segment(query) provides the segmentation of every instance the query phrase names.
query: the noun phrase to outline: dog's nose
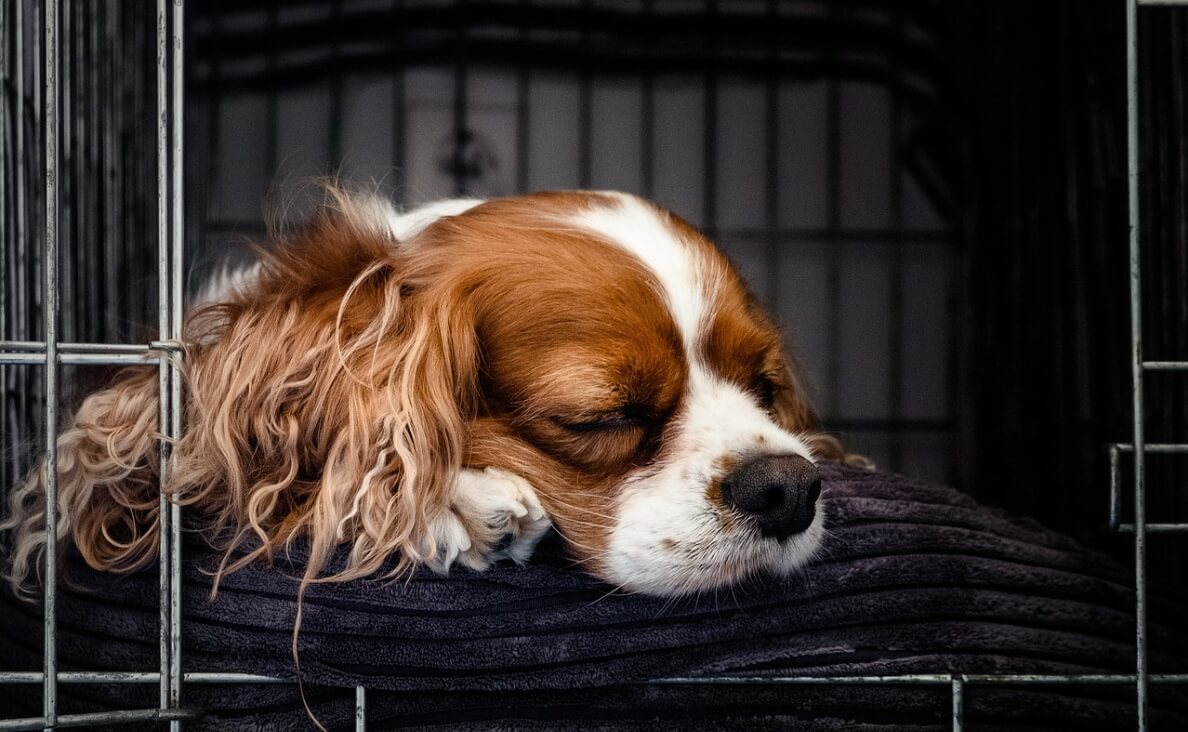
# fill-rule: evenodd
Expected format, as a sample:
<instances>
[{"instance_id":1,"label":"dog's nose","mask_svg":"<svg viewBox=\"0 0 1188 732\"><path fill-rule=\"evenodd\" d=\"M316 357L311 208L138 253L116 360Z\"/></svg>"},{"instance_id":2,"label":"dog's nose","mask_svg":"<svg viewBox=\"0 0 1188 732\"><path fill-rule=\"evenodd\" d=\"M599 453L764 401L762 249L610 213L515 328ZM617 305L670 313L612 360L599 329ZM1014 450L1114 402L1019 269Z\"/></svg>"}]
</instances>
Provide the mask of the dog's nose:
<instances>
[{"instance_id":1,"label":"dog's nose","mask_svg":"<svg viewBox=\"0 0 1188 732\"><path fill-rule=\"evenodd\" d=\"M720 487L722 497L725 503L753 519L764 536L782 539L804 531L812 523L821 489L821 476L816 466L808 460L798 455L763 455L747 459L721 480Z\"/></svg>"}]
</instances>

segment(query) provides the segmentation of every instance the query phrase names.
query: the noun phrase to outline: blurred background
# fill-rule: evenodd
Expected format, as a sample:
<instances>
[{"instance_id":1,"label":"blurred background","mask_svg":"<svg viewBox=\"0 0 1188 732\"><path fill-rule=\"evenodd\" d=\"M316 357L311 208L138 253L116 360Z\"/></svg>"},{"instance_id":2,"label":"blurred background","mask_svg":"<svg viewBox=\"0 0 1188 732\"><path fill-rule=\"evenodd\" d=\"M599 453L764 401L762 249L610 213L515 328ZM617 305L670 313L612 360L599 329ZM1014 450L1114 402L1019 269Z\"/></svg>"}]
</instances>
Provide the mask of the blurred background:
<instances>
[{"instance_id":1,"label":"blurred background","mask_svg":"<svg viewBox=\"0 0 1188 732\"><path fill-rule=\"evenodd\" d=\"M1123 556L1130 540L1107 533L1108 443L1129 441L1131 394L1126 206L1124 4L1119 0L844 0L505 0L497 2L406 0L211 0L189 3L186 86L186 243L190 281L246 253L246 241L263 235L266 207L283 207L291 190L311 175L373 184L404 206L456 195L490 196L553 188L613 188L642 194L674 209L719 242L784 326L827 426L883 468L951 485ZM78 0L63 10L63 340L143 343L156 336L155 8L151 3ZM1154 8L1140 14L1146 358L1188 359L1188 96L1188 9ZM3 44L0 339L41 339L42 140L39 19L23 0L0 1ZM5 488L18 481L42 431L38 366L1 367ZM1148 441L1188 442L1188 376L1172 371L1148 377ZM1188 456L1151 457L1150 521L1188 521ZM1183 541L1159 536L1150 550L1157 573L1183 580ZM63 367L67 381L86 382L85 367Z\"/></svg>"}]
</instances>

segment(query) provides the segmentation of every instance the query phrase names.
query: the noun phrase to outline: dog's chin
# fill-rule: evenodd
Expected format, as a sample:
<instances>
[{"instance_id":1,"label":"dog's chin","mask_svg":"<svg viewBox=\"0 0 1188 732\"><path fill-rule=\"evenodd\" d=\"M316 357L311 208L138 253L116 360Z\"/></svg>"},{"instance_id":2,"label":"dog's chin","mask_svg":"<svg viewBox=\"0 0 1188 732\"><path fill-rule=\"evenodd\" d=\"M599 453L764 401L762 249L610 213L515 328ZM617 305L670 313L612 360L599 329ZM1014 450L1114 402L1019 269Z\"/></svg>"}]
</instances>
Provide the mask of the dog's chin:
<instances>
[{"instance_id":1,"label":"dog's chin","mask_svg":"<svg viewBox=\"0 0 1188 732\"><path fill-rule=\"evenodd\" d=\"M735 586L752 579L765 577L778 580L795 574L811 561L820 549L825 533L823 512L818 510L815 518L804 531L782 539L764 537L750 526L742 526L731 532L722 532L709 537L679 539L662 538L652 544L635 543L630 547L613 548L597 572L603 580L623 591L667 598L693 596Z\"/></svg>"}]
</instances>

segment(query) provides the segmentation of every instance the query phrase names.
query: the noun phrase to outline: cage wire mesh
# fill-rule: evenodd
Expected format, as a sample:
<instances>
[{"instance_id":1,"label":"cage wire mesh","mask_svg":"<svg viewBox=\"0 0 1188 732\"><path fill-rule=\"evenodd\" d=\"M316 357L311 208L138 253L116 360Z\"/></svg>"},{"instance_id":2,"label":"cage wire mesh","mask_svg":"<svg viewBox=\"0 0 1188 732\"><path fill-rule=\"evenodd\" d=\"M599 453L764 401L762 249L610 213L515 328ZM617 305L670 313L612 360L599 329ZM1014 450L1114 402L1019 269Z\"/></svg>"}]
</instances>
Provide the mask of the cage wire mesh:
<instances>
[{"instance_id":1,"label":"cage wire mesh","mask_svg":"<svg viewBox=\"0 0 1188 732\"><path fill-rule=\"evenodd\" d=\"M244 0L193 4L187 9L185 271L191 282L247 253L241 242L264 232L263 200L284 200L286 186L329 173L374 184L403 205L454 195L500 195L547 188L618 188L656 199L690 220L722 245L790 334L827 424L883 467L958 483L959 351L970 337L958 300L968 293L965 206L960 147L953 135L955 86L944 44L951 20L940 3L594 0L478 2ZM158 41L155 4L83 0L63 4L59 16L60 342L125 344L135 356L169 334L158 329L160 193L158 182ZM22 0L0 1L3 71L0 190L2 389L4 488L18 484L46 431L45 314L44 11ZM1154 274L1146 291L1144 333L1156 359L1184 360L1186 323L1184 68L1188 63L1186 10L1147 11L1179 14L1172 23L1143 18L1143 87L1173 89L1141 99L1142 158L1159 194L1144 199L1143 228L1157 245L1143 250L1142 265ZM1148 442L1175 443L1188 421L1181 374L1169 367L1151 376ZM63 350L65 402L105 375L80 348ZM940 674L901 681L949 687L957 729L965 683L995 683L994 679ZM1184 492L1153 492L1149 509L1174 521ZM1170 463L1147 474L1152 486L1184 474ZM1123 485L1111 507L1114 524L1135 523L1123 509Z\"/></svg>"}]
</instances>

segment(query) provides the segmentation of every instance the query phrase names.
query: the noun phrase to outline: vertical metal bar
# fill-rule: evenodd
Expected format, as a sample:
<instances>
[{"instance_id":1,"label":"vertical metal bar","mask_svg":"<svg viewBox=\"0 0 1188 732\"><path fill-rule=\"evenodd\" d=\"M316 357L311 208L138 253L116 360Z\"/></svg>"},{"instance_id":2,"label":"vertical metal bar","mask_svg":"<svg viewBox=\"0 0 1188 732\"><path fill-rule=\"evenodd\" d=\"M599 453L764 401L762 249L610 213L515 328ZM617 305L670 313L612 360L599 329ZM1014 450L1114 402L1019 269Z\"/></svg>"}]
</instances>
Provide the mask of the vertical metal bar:
<instances>
[{"instance_id":1,"label":"vertical metal bar","mask_svg":"<svg viewBox=\"0 0 1188 732\"><path fill-rule=\"evenodd\" d=\"M111 311L111 304L125 297L118 287L118 267L116 251L117 229L119 219L117 194L118 176L116 142L119 138L115 108L120 104L115 74L115 59L117 52L115 41L117 30L116 18L119 12L118 6L99 3L104 10L103 48L101 91L103 95L103 145L102 158L104 198L103 211L104 230L103 237L106 320L104 326L111 338L120 338L114 323L120 322Z\"/></svg>"},{"instance_id":2,"label":"vertical metal bar","mask_svg":"<svg viewBox=\"0 0 1188 732\"><path fill-rule=\"evenodd\" d=\"M712 239L717 239L717 138L718 88L716 41L718 5L717 0L709 0L706 10L707 16L706 29L706 57L707 67L705 71L703 121L704 132L703 155L703 205L704 227L710 234Z\"/></svg>"},{"instance_id":3,"label":"vertical metal bar","mask_svg":"<svg viewBox=\"0 0 1188 732\"><path fill-rule=\"evenodd\" d=\"M88 277L94 305L90 318L88 338L102 339L104 303L108 301L103 290L106 283L94 274L103 270L104 260L99 231L99 224L101 220L99 194L103 192L103 181L100 173L99 156L102 149L99 140L99 133L102 126L99 80L100 60L99 29L101 25L101 1L91 0L82 26L89 30L89 53L87 74L89 107L87 158L89 179L85 186L89 199L85 209L87 218L88 248L96 265L91 269Z\"/></svg>"},{"instance_id":4,"label":"vertical metal bar","mask_svg":"<svg viewBox=\"0 0 1188 732\"><path fill-rule=\"evenodd\" d=\"M592 7L591 0L582 0L581 7L586 19L583 23L581 69L579 74L578 145L578 169L579 187L585 189L590 188L592 184L592 137L593 133L592 88L592 73L588 59L591 52L590 43L589 20Z\"/></svg>"},{"instance_id":5,"label":"vertical metal bar","mask_svg":"<svg viewBox=\"0 0 1188 732\"><path fill-rule=\"evenodd\" d=\"M355 689L355 728L357 732L365 732L366 728L366 688L358 685Z\"/></svg>"},{"instance_id":6,"label":"vertical metal bar","mask_svg":"<svg viewBox=\"0 0 1188 732\"><path fill-rule=\"evenodd\" d=\"M1148 681L1146 607L1146 588L1145 445L1143 391L1140 234L1138 107L1137 0L1126 0L1127 120L1127 149L1130 293L1131 297L1131 334L1134 467L1134 523L1136 684L1136 719L1138 731L1143 732L1147 729L1147 685Z\"/></svg>"},{"instance_id":7,"label":"vertical metal bar","mask_svg":"<svg viewBox=\"0 0 1188 732\"><path fill-rule=\"evenodd\" d=\"M11 199L8 194L8 173L11 154L8 130L9 109L10 105L8 91L11 86L11 65L9 61L10 42L7 36L11 31L7 0L0 0L0 66L3 72L0 81L0 338L12 338L9 326L10 311L9 296L12 291L9 255L11 251L9 244L11 212L9 205ZM17 435L9 435L9 367L0 364L0 453L16 452L8 446L18 443ZM0 486L16 482L15 475L10 479L5 470L0 476ZM7 466L7 459L2 462Z\"/></svg>"},{"instance_id":8,"label":"vertical metal bar","mask_svg":"<svg viewBox=\"0 0 1188 732\"><path fill-rule=\"evenodd\" d=\"M45 358L45 516L46 527L44 597L44 652L43 713L48 729L56 725L57 713L56 594L57 570L57 422L58 376L57 352L58 342L57 320L59 303L58 279L59 129L58 88L59 77L58 18L58 0L46 0L44 25L45 73L44 117L45 123L45 203L44 322L46 349Z\"/></svg>"},{"instance_id":9,"label":"vertical metal bar","mask_svg":"<svg viewBox=\"0 0 1188 732\"><path fill-rule=\"evenodd\" d=\"M268 184L277 175L279 126L278 117L278 96L276 84L269 84L265 100L264 181ZM267 46L266 69L267 76L271 77L275 75L277 66L277 52L278 0L271 0L268 5L266 19ZM212 160L217 157L212 147L211 156ZM217 54L213 55L217 64Z\"/></svg>"},{"instance_id":10,"label":"vertical metal bar","mask_svg":"<svg viewBox=\"0 0 1188 732\"><path fill-rule=\"evenodd\" d=\"M1108 452L1110 476L1109 491L1109 512L1108 525L1111 530L1117 531L1121 522L1120 516L1121 512L1121 503L1119 449L1116 444L1110 444Z\"/></svg>"},{"instance_id":11,"label":"vertical metal bar","mask_svg":"<svg viewBox=\"0 0 1188 732\"><path fill-rule=\"evenodd\" d=\"M904 443L904 313L904 252L906 244L902 237L897 236L891 247L891 262L889 270L889 314L890 324L888 340L890 371L889 378L889 417L893 427L889 437L889 461L892 472L903 471ZM900 61L904 28L902 15L894 14L891 23L893 49L892 54L892 83L890 91L890 161L889 201L891 229L898 234L903 230L903 168L901 156L901 139L903 135L903 106L900 91L902 72Z\"/></svg>"},{"instance_id":12,"label":"vertical metal bar","mask_svg":"<svg viewBox=\"0 0 1188 732\"><path fill-rule=\"evenodd\" d=\"M841 279L839 258L840 238L834 236L826 245L826 295L828 302L828 326L826 330L826 345L829 361L825 372L826 392L826 412L828 416L836 418L839 414L841 384L840 379L841 342L841 306L840 299ZM826 148L827 232L835 236L841 228L841 173L840 169L841 143L840 135L841 113L840 87L832 64L837 60L833 51L827 51L826 60L830 62L829 77L826 82ZM828 15L831 28L837 28L841 21L839 9L835 3L828 6ZM826 46L831 49L838 45L831 43Z\"/></svg>"},{"instance_id":13,"label":"vertical metal bar","mask_svg":"<svg viewBox=\"0 0 1188 732\"><path fill-rule=\"evenodd\" d=\"M764 125L765 171L764 193L765 246L764 253L766 273L767 304L770 311L779 315L781 295L780 289L779 224L779 173L780 151L779 120L779 78L777 73L779 54L779 48L776 41L772 40L767 50L770 67L766 71L764 90L765 121ZM778 0L767 0L765 11L769 21L774 25L778 19Z\"/></svg>"},{"instance_id":14,"label":"vertical metal bar","mask_svg":"<svg viewBox=\"0 0 1188 732\"><path fill-rule=\"evenodd\" d=\"M156 96L157 108L157 251L158 273L158 315L159 337L165 340L171 332L169 298L169 181L168 168L170 157L169 141L168 48L168 0L157 0L157 46ZM161 491L158 508L159 546L159 616L160 702L161 708L168 708L172 701L170 663L172 615L169 602L172 595L169 563L172 539L170 502L163 491L168 482L168 467L170 447L167 440L161 442L159 450L159 470ZM166 360L162 359L159 365L159 430L165 431L171 422L169 408L171 371Z\"/></svg>"},{"instance_id":15,"label":"vertical metal bar","mask_svg":"<svg viewBox=\"0 0 1188 732\"><path fill-rule=\"evenodd\" d=\"M651 54L651 45L647 44L643 50L644 58L644 70L641 82L641 136L642 194L649 199L654 197L655 176L655 76ZM654 16L654 0L643 0L642 13L650 34Z\"/></svg>"},{"instance_id":16,"label":"vertical metal bar","mask_svg":"<svg viewBox=\"0 0 1188 732\"><path fill-rule=\"evenodd\" d=\"M400 54L395 55L400 58L399 67L393 71L392 109L393 131L393 158L394 180L393 185L397 200L403 204L406 196L407 174L405 167L405 156L407 121L405 117L405 108L406 65ZM397 15L397 24L401 29L405 28L402 16L403 0L396 0L394 11ZM401 43L397 48L402 48L406 44ZM403 34L399 37L403 41Z\"/></svg>"},{"instance_id":17,"label":"vertical metal bar","mask_svg":"<svg viewBox=\"0 0 1188 732\"><path fill-rule=\"evenodd\" d=\"M467 174L465 163L465 149L468 138L467 123L468 102L467 97L466 39L465 18L455 33L455 55L453 63L453 143L450 162L454 193L457 196L468 195ZM465 0L457 0L458 7L464 14L467 9Z\"/></svg>"},{"instance_id":18,"label":"vertical metal bar","mask_svg":"<svg viewBox=\"0 0 1188 732\"><path fill-rule=\"evenodd\" d=\"M343 165L342 154L343 133L342 129L343 67L340 50L343 31L341 21L341 0L334 0L331 4L331 21L330 25L332 34L331 53L330 98L329 123L329 161L330 169L341 175Z\"/></svg>"},{"instance_id":19,"label":"vertical metal bar","mask_svg":"<svg viewBox=\"0 0 1188 732\"><path fill-rule=\"evenodd\" d=\"M964 682L963 678L959 676L953 676L951 680L951 691L952 715L951 726L952 732L962 732L963 728L964 704L963 694Z\"/></svg>"},{"instance_id":20,"label":"vertical metal bar","mask_svg":"<svg viewBox=\"0 0 1188 732\"><path fill-rule=\"evenodd\" d=\"M14 311L17 324L11 336L21 339L29 339L32 335L28 329L27 305L30 301L27 289L28 262L26 232L26 192L25 131L26 109L24 78L24 1L15 0L13 18L15 36L13 45L14 59L15 128L14 133L14 161L15 165L14 186L16 205L14 220L16 267L13 293L15 300ZM23 419L27 413L25 403L27 389L20 389L18 408Z\"/></svg>"},{"instance_id":21,"label":"vertical metal bar","mask_svg":"<svg viewBox=\"0 0 1188 732\"><path fill-rule=\"evenodd\" d=\"M529 143L531 116L530 96L529 92L530 82L529 65L522 61L517 68L516 97L516 125L515 136L517 167L517 193L528 193L530 177L530 148ZM518 31L519 41L526 46L529 38L526 25L522 24ZM521 7L528 7L528 0L520 0Z\"/></svg>"},{"instance_id":22,"label":"vertical metal bar","mask_svg":"<svg viewBox=\"0 0 1188 732\"><path fill-rule=\"evenodd\" d=\"M170 164L172 176L170 191L171 225L171 243L169 289L170 318L168 338L180 342L182 325L184 245L184 119L185 101L184 56L185 0L173 0L172 39L170 54L172 76L170 114L172 123ZM170 502L170 587L170 708L180 708L182 676L181 667L182 601L181 556L181 505ZM182 355L178 352L170 356L170 392L167 437L174 442L181 437L181 377L179 359ZM181 720L170 721L171 730L181 730Z\"/></svg>"}]
</instances>

